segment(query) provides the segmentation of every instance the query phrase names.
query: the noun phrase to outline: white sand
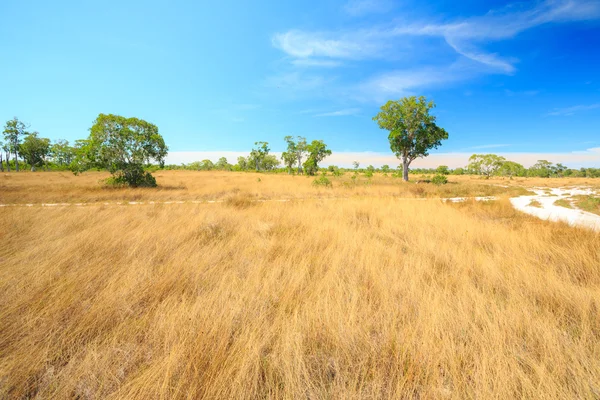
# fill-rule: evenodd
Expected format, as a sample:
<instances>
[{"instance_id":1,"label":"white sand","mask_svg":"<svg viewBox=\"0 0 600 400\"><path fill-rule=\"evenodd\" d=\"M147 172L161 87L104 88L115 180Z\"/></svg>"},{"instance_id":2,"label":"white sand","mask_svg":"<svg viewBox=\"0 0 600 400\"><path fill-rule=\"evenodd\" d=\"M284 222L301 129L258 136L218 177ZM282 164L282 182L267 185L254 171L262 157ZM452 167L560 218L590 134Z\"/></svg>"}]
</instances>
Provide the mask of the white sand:
<instances>
[{"instance_id":1,"label":"white sand","mask_svg":"<svg viewBox=\"0 0 600 400\"><path fill-rule=\"evenodd\" d=\"M598 215L577 209L571 209L554 205L555 200L566 199L572 196L579 195L591 195L596 193L590 188L535 188L532 190L537 195L527 196L522 196L510 199L513 206L518 210L545 220L565 222L572 226L577 226L589 228L600 232L600 215ZM540 203L541 207L536 207L528 205L533 199Z\"/></svg>"}]
</instances>

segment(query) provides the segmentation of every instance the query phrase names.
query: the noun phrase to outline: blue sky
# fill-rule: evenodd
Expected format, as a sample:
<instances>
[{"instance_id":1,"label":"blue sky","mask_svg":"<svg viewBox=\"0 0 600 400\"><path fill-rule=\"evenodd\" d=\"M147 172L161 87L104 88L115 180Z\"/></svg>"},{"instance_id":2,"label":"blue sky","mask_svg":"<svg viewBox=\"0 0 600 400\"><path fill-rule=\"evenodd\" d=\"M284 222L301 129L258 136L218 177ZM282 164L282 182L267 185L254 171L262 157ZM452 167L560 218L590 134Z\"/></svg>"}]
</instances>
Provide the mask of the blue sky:
<instances>
[{"instance_id":1,"label":"blue sky","mask_svg":"<svg viewBox=\"0 0 600 400\"><path fill-rule=\"evenodd\" d=\"M331 163L348 164L355 158L364 163L397 165L390 151L386 135L371 119L386 100L421 94L437 102L438 123L450 133L450 140L419 165L462 165L470 153L495 152L529 165L540 157L574 166L600 165L600 1L556 0L519 2L493 1L331 0L292 2L271 1L219 2L177 1L3 1L0 6L3 22L0 26L0 117L3 121L18 116L45 137L73 140L85 137L97 113L113 113L141 118L157 124L171 150L170 162L182 162L225 154L233 162L236 155L248 152L256 140L269 141L274 152L283 150L285 134L324 140L334 152Z\"/></svg>"}]
</instances>

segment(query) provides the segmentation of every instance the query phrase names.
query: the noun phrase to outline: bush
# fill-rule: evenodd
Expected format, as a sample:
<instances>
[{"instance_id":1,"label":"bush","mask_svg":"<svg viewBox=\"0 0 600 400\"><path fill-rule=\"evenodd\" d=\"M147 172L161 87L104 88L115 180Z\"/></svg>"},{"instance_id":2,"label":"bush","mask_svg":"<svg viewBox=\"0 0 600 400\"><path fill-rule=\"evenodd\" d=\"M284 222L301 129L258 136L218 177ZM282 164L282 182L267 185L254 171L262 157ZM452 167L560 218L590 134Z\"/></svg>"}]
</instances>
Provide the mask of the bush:
<instances>
[{"instance_id":1,"label":"bush","mask_svg":"<svg viewBox=\"0 0 600 400\"><path fill-rule=\"evenodd\" d=\"M431 183L435 184L436 185L441 185L449 183L446 177L446 176L439 174L437 175L436 175L431 179Z\"/></svg>"},{"instance_id":2,"label":"bush","mask_svg":"<svg viewBox=\"0 0 600 400\"><path fill-rule=\"evenodd\" d=\"M148 187L156 187L157 185L156 180L150 173L145 171L141 165L130 165L127 169L116 171L111 178L106 179L105 183L112 186Z\"/></svg>"},{"instance_id":3,"label":"bush","mask_svg":"<svg viewBox=\"0 0 600 400\"><path fill-rule=\"evenodd\" d=\"M331 182L325 175L321 175L320 177L315 179L312 184L316 186L321 186L330 187L332 186Z\"/></svg>"}]
</instances>

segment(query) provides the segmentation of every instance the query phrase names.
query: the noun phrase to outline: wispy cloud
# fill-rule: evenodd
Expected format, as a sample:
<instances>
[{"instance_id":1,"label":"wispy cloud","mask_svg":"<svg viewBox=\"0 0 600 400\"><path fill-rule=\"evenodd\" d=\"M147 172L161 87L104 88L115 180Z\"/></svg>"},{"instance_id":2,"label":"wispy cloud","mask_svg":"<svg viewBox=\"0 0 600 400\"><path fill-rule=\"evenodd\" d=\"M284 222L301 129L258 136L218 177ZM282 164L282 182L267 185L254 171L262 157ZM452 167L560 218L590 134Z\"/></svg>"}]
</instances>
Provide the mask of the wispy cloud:
<instances>
[{"instance_id":1,"label":"wispy cloud","mask_svg":"<svg viewBox=\"0 0 600 400\"><path fill-rule=\"evenodd\" d=\"M579 112L592 110L596 109L600 109L600 103L594 103L596 104L584 105L579 105L570 107L562 108L556 108L552 111L547 114L549 116L571 116Z\"/></svg>"},{"instance_id":2,"label":"wispy cloud","mask_svg":"<svg viewBox=\"0 0 600 400\"><path fill-rule=\"evenodd\" d=\"M600 17L600 2L596 0L544 0L535 2L515 3L498 10L492 10L483 15L443 22L422 21L418 22L394 21L386 25L377 25L359 29L334 32L315 32L295 30L275 34L272 39L273 45L289 56L292 64L331 67L341 65L343 60L358 60L383 58L410 48L412 41L418 38L442 38L450 49L461 58L468 60L479 66L479 73L515 74L518 60L514 58L487 51L484 48L488 43L510 39L522 32L543 24L596 19ZM444 69L438 61L440 52L439 48L433 50L428 61L432 64L428 67L437 76L432 78L418 77L417 83L406 82L403 78L394 77L398 72L381 73L376 77L372 77L370 82L378 82L387 77L388 84L405 91L407 87L419 87L418 82L428 85L444 80L440 76ZM379 9L386 1L368 0L353 0L346 5L345 10L357 14ZM469 76L474 67L465 71ZM446 81L457 81L456 76ZM406 76L407 72L403 71L400 76Z\"/></svg>"},{"instance_id":3,"label":"wispy cloud","mask_svg":"<svg viewBox=\"0 0 600 400\"><path fill-rule=\"evenodd\" d=\"M393 6L392 1L388 0L350 0L345 4L344 9L345 12L353 16L360 16L368 14L388 12Z\"/></svg>"},{"instance_id":4,"label":"wispy cloud","mask_svg":"<svg viewBox=\"0 0 600 400\"><path fill-rule=\"evenodd\" d=\"M321 59L301 58L299 59L295 59L291 61L292 65L303 67L326 67L328 68L337 67L343 64L341 61Z\"/></svg>"},{"instance_id":5,"label":"wispy cloud","mask_svg":"<svg viewBox=\"0 0 600 400\"><path fill-rule=\"evenodd\" d=\"M360 112L360 108L348 108L350 109L346 109L330 112L316 114L313 116L318 117L331 117L344 116L355 115Z\"/></svg>"}]
</instances>

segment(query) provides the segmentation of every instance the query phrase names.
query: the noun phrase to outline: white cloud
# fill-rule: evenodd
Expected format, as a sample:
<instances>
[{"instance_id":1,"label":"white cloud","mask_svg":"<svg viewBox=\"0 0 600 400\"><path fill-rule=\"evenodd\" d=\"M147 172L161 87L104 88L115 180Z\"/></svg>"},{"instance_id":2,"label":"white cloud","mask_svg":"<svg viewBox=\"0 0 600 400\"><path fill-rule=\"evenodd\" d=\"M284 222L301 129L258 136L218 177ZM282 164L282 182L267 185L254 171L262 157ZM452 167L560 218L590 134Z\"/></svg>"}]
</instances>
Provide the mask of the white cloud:
<instances>
[{"instance_id":1,"label":"white cloud","mask_svg":"<svg viewBox=\"0 0 600 400\"><path fill-rule=\"evenodd\" d=\"M487 68L488 73L514 74L516 70L514 65L518 60L480 49L478 45L511 38L524 31L540 25L549 23L598 19L600 15L600 2L591 0L546 0L537 2L515 3L499 10L493 10L484 15L461 19L444 23L430 23L426 22L412 23L394 22L391 26L375 26L354 31L334 32L308 32L292 30L274 35L272 43L294 59L291 63L296 63L300 60L317 57L335 59L361 59L385 57L392 47L397 52L400 45L409 46L410 37L441 37L458 54ZM346 10L353 10L358 14L364 11L375 10L386 1L368 0L354 0L346 5Z\"/></svg>"},{"instance_id":2,"label":"white cloud","mask_svg":"<svg viewBox=\"0 0 600 400\"><path fill-rule=\"evenodd\" d=\"M328 117L345 116L354 115L360 112L360 108L349 108L351 109L346 109L330 112L316 114L313 116L318 117Z\"/></svg>"},{"instance_id":3,"label":"white cloud","mask_svg":"<svg viewBox=\"0 0 600 400\"><path fill-rule=\"evenodd\" d=\"M600 108L600 102L595 104L585 105L579 105L570 107L562 108L557 108L547 114L549 116L569 116L573 115L578 112L583 111L587 111Z\"/></svg>"}]
</instances>

